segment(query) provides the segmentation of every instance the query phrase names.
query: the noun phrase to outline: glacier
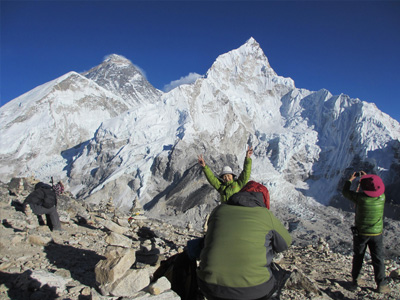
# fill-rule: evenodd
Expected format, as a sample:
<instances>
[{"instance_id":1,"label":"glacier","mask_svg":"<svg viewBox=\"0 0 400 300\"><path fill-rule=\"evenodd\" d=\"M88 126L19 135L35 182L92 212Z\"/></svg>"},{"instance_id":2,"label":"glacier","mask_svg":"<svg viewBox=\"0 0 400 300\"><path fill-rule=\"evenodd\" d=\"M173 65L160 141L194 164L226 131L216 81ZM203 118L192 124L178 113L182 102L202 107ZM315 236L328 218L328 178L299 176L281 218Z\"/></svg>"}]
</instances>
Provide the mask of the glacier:
<instances>
[{"instance_id":1,"label":"glacier","mask_svg":"<svg viewBox=\"0 0 400 300\"><path fill-rule=\"evenodd\" d=\"M101 64L82 74L71 72L22 95L0 108L0 181L6 181L15 176L34 176L46 182L53 177L66 183L68 189L78 198L94 205L112 200L118 208L126 212L137 199L151 216L199 224L218 201L219 196L207 183L197 162L197 156L203 154L207 163L216 173L225 165L230 165L237 174L241 171L247 145L253 146L254 150L251 179L262 183L270 190L272 207L281 207L307 216L307 206L330 205L342 207L341 187L352 171L359 170L376 173L382 177L387 187L386 194L389 203L399 205L400 167L400 124L373 104L343 95L333 95L327 90L312 91L296 87L292 79L279 76L272 68L265 54L255 39L250 38L244 45L218 57L204 76L199 77L194 83L181 85L166 93L155 89L129 60L119 55L111 55Z\"/></svg>"}]
</instances>

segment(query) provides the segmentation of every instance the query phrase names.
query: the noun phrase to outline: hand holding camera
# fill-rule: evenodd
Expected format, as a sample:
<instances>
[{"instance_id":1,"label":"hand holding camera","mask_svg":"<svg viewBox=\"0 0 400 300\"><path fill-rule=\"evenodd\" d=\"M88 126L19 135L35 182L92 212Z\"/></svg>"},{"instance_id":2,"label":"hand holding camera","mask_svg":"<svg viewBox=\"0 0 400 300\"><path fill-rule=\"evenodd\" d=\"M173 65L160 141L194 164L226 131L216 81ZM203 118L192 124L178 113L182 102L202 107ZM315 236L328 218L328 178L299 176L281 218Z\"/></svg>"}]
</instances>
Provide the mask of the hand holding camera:
<instances>
[{"instance_id":1,"label":"hand holding camera","mask_svg":"<svg viewBox=\"0 0 400 300\"><path fill-rule=\"evenodd\" d=\"M352 181L356 178L359 177L363 177L361 176L367 175L367 173L363 171L358 171L360 172L354 172L351 176L349 180Z\"/></svg>"}]
</instances>

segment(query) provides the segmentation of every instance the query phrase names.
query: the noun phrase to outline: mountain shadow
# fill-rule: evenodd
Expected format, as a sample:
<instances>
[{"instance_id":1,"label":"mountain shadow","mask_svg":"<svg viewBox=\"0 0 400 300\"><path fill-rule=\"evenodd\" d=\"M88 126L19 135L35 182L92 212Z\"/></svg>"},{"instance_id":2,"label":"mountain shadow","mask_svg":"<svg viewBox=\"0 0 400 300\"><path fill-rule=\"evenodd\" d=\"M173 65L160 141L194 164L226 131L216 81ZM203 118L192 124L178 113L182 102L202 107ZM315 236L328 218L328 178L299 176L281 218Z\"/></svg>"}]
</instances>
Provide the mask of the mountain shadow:
<instances>
[{"instance_id":1,"label":"mountain shadow","mask_svg":"<svg viewBox=\"0 0 400 300\"><path fill-rule=\"evenodd\" d=\"M83 149L88 145L90 141L88 140L86 141L81 143L69 149L65 150L61 152L61 156L66 160L66 164L63 170L66 171L67 171L67 176L70 177L73 164L75 157L82 152Z\"/></svg>"}]
</instances>

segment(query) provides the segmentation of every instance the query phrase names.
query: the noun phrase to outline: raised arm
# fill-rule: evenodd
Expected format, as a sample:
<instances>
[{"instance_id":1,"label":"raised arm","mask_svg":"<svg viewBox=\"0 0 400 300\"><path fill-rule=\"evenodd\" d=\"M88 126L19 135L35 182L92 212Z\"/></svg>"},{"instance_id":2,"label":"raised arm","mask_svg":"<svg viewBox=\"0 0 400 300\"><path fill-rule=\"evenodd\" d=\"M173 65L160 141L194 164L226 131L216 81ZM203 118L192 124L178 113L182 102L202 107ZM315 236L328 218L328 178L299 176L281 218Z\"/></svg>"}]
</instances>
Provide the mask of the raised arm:
<instances>
[{"instance_id":1,"label":"raised arm","mask_svg":"<svg viewBox=\"0 0 400 300\"><path fill-rule=\"evenodd\" d=\"M243 169L238 178L237 181L240 187L240 189L244 187L246 185L250 178L252 165L252 161L251 156L253 153L253 148L249 146L246 152L246 156L244 162Z\"/></svg>"},{"instance_id":2,"label":"raised arm","mask_svg":"<svg viewBox=\"0 0 400 300\"><path fill-rule=\"evenodd\" d=\"M203 171L208 181L214 188L218 190L219 189L221 185L221 181L217 178L208 166L206 164L203 155L199 155L198 158L198 162L203 169Z\"/></svg>"},{"instance_id":3,"label":"raised arm","mask_svg":"<svg viewBox=\"0 0 400 300\"><path fill-rule=\"evenodd\" d=\"M206 165L205 161L202 154L198 156L198 163L204 168Z\"/></svg>"},{"instance_id":4,"label":"raised arm","mask_svg":"<svg viewBox=\"0 0 400 300\"><path fill-rule=\"evenodd\" d=\"M250 146L248 146L248 148L246 152L246 158L250 158L253 153L253 148Z\"/></svg>"}]
</instances>

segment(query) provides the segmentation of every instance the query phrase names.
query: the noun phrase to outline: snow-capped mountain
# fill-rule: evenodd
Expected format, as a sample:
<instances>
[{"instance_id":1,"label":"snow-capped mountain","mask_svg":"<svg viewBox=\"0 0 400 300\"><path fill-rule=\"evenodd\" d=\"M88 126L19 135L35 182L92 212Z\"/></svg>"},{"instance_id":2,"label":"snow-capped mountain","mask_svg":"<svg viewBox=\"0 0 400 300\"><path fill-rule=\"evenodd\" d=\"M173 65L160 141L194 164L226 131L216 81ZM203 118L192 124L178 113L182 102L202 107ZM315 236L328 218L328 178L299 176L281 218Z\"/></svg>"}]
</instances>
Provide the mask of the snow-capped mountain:
<instances>
[{"instance_id":1,"label":"snow-capped mountain","mask_svg":"<svg viewBox=\"0 0 400 300\"><path fill-rule=\"evenodd\" d=\"M1 108L1 179L32 172L43 181L54 175L67 181L69 189L81 199L95 203L112 200L120 209L128 209L137 198L152 215L172 215L183 212L194 221L200 221L220 197L206 181L197 163L197 155L203 154L207 163L217 174L224 165L230 165L236 173L240 172L248 143L255 148L251 179L261 182L269 188L273 205L285 205L288 209L301 210L305 202L328 204L341 201L340 190L343 182L354 169L378 173L385 180L387 200L399 203L398 190L400 183L400 124L377 109L375 105L343 95L333 96L327 90L313 91L296 88L292 79L279 76L271 67L267 58L257 42L252 37L242 46L218 57L205 76L190 85L182 85L167 93L159 92L146 81L129 61L122 57L113 55L100 65L82 75L70 73L56 80L63 82L63 77L75 77L59 92L57 82L50 82L14 100ZM98 109L94 112L85 111L78 103L85 100ZM70 132L70 125L86 132L79 138ZM49 146L44 147L38 141L43 137ZM76 106L66 106L67 99ZM107 99L115 104L106 107ZM52 120L41 124L37 120ZM97 101L103 103L101 107L96 106ZM36 128L23 134L32 126Z\"/></svg>"},{"instance_id":2,"label":"snow-capped mountain","mask_svg":"<svg viewBox=\"0 0 400 300\"><path fill-rule=\"evenodd\" d=\"M6 180L17 175L34 175L39 178L48 178L48 176L65 177L64 169L71 157L68 157L76 147L92 138L93 134L104 120L114 117L129 109L130 105L118 95L111 93L85 77L75 72L70 72L52 81L38 87L28 92L6 104L0 109L0 126L1 130L0 149L0 172L1 180Z\"/></svg>"},{"instance_id":3,"label":"snow-capped mountain","mask_svg":"<svg viewBox=\"0 0 400 300\"><path fill-rule=\"evenodd\" d=\"M162 92L154 88L143 75L139 69L123 56L113 54L108 56L103 63L82 74L95 82L99 85L121 97L132 106L136 106L139 104L151 102L152 103L156 102L159 98Z\"/></svg>"}]
</instances>

